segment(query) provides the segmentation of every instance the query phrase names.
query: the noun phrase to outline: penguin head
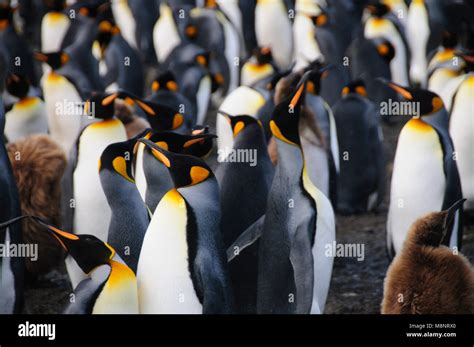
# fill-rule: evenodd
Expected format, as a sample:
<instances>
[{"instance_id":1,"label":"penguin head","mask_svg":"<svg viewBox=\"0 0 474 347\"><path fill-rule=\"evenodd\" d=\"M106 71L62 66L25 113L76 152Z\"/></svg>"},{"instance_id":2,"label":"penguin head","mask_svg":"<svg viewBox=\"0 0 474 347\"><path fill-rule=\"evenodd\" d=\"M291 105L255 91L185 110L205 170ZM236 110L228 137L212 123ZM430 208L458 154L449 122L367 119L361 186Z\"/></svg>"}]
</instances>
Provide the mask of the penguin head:
<instances>
[{"instance_id":1,"label":"penguin head","mask_svg":"<svg viewBox=\"0 0 474 347\"><path fill-rule=\"evenodd\" d=\"M87 116L104 120L110 119L114 117L115 111L115 106L114 101L119 95L119 93L114 93L110 94L99 92L93 92L90 97L86 102L84 111Z\"/></svg>"},{"instance_id":2,"label":"penguin head","mask_svg":"<svg viewBox=\"0 0 474 347\"><path fill-rule=\"evenodd\" d=\"M227 113L222 111L217 112L224 116L230 125L233 133L234 138L238 136L246 127L256 126L263 130L263 126L261 121L249 115L239 115L233 116Z\"/></svg>"},{"instance_id":3,"label":"penguin head","mask_svg":"<svg viewBox=\"0 0 474 347\"><path fill-rule=\"evenodd\" d=\"M453 49L457 46L458 42L458 38L456 33L447 31L443 31L442 35L442 39L441 44L445 49Z\"/></svg>"},{"instance_id":4,"label":"penguin head","mask_svg":"<svg viewBox=\"0 0 474 347\"><path fill-rule=\"evenodd\" d=\"M99 163L99 172L106 170L113 172L119 175L129 182L134 183L133 173L132 166L133 160L134 146L137 140L136 138L127 141L114 143L107 146L101 155Z\"/></svg>"},{"instance_id":5,"label":"penguin head","mask_svg":"<svg viewBox=\"0 0 474 347\"><path fill-rule=\"evenodd\" d=\"M194 186L214 176L211 170L204 161L191 155L179 154L167 151L151 141L143 138L138 140L151 149L156 158L164 164L168 169L172 178L176 188L180 188L190 186Z\"/></svg>"},{"instance_id":6,"label":"penguin head","mask_svg":"<svg viewBox=\"0 0 474 347\"><path fill-rule=\"evenodd\" d=\"M378 18L382 18L383 17L391 11L390 7L386 4L377 3L373 3L366 6L366 8L371 15Z\"/></svg>"},{"instance_id":7,"label":"penguin head","mask_svg":"<svg viewBox=\"0 0 474 347\"><path fill-rule=\"evenodd\" d=\"M111 246L92 235L81 234L81 235L72 234L59 229L46 223L39 218L35 217L34 219L44 226L59 243L75 260L84 273L88 274L95 268L101 265L109 264L111 259L115 256L115 251Z\"/></svg>"},{"instance_id":8,"label":"penguin head","mask_svg":"<svg viewBox=\"0 0 474 347\"><path fill-rule=\"evenodd\" d=\"M367 93L366 89L365 84L362 80L358 79L350 82L342 89L342 93L341 93L343 97L352 94L352 95L356 94L363 97L367 97Z\"/></svg>"},{"instance_id":9,"label":"penguin head","mask_svg":"<svg viewBox=\"0 0 474 347\"><path fill-rule=\"evenodd\" d=\"M7 76L6 81L6 90L12 95L21 99L25 98L29 92L30 83L29 79L24 75L15 73L12 73Z\"/></svg>"},{"instance_id":10,"label":"penguin head","mask_svg":"<svg viewBox=\"0 0 474 347\"><path fill-rule=\"evenodd\" d=\"M164 104L150 101L142 99L130 93L126 92L120 92L120 97L130 101L134 103L145 113L150 124L155 131L175 130L181 127L184 123L184 117L181 113L176 111L172 108Z\"/></svg>"},{"instance_id":11,"label":"penguin head","mask_svg":"<svg viewBox=\"0 0 474 347\"><path fill-rule=\"evenodd\" d=\"M103 19L112 15L110 3L108 2L103 2L97 1L93 2L83 1L79 1L69 6L69 9L76 11L79 15L90 18L99 18L99 17ZM106 11L108 14L104 15Z\"/></svg>"},{"instance_id":12,"label":"penguin head","mask_svg":"<svg viewBox=\"0 0 474 347\"><path fill-rule=\"evenodd\" d=\"M381 38L377 38L371 40L375 46L376 49L379 56L383 58L385 61L389 63L394 58L395 54L395 49L391 42L385 39Z\"/></svg>"},{"instance_id":13,"label":"penguin head","mask_svg":"<svg viewBox=\"0 0 474 347\"><path fill-rule=\"evenodd\" d=\"M161 73L153 80L151 88L153 92L157 92L163 90L174 92L177 92L179 88L177 83L176 78L173 72L169 70L166 71L162 73Z\"/></svg>"},{"instance_id":14,"label":"penguin head","mask_svg":"<svg viewBox=\"0 0 474 347\"><path fill-rule=\"evenodd\" d=\"M327 13L321 9L321 11L319 14L311 16L311 20L316 27L323 27L328 25L329 23L329 17Z\"/></svg>"},{"instance_id":15,"label":"penguin head","mask_svg":"<svg viewBox=\"0 0 474 347\"><path fill-rule=\"evenodd\" d=\"M278 71L273 74L270 80L266 85L265 88L270 91L274 90L275 89L277 84L281 79L285 77L291 73L294 66L294 64L293 64L286 70L282 71Z\"/></svg>"},{"instance_id":16,"label":"penguin head","mask_svg":"<svg viewBox=\"0 0 474 347\"><path fill-rule=\"evenodd\" d=\"M14 10L10 5L9 3L3 3L1 4L0 5L0 30L4 30L5 29L9 26L13 19L13 14Z\"/></svg>"},{"instance_id":17,"label":"penguin head","mask_svg":"<svg viewBox=\"0 0 474 347\"><path fill-rule=\"evenodd\" d=\"M317 60L310 63L305 69L305 71L309 71L308 79L306 84L307 86L305 90L311 94L316 95L320 93L321 85L321 79L325 79L329 75L329 71L334 65L324 65L319 61Z\"/></svg>"},{"instance_id":18,"label":"penguin head","mask_svg":"<svg viewBox=\"0 0 474 347\"><path fill-rule=\"evenodd\" d=\"M254 49L253 54L254 55L258 65L262 65L271 64L273 60L271 49L271 48L266 46L264 47L258 47Z\"/></svg>"},{"instance_id":19,"label":"penguin head","mask_svg":"<svg viewBox=\"0 0 474 347\"><path fill-rule=\"evenodd\" d=\"M101 20L98 25L98 30L97 34L96 39L99 44L102 56L103 56L112 39L113 36L118 34L120 33L120 29L110 20Z\"/></svg>"},{"instance_id":20,"label":"penguin head","mask_svg":"<svg viewBox=\"0 0 474 347\"><path fill-rule=\"evenodd\" d=\"M299 122L301 107L304 103L304 99L306 90L306 84L310 72L306 72L301 79L296 87L291 94L278 104L275 107L272 118L270 121L270 128L273 135L280 140L289 144L299 146L301 145L299 135Z\"/></svg>"},{"instance_id":21,"label":"penguin head","mask_svg":"<svg viewBox=\"0 0 474 347\"><path fill-rule=\"evenodd\" d=\"M441 98L437 94L432 92L428 90L417 88L403 87L393 82L387 80L383 78L378 78L376 79L387 85L396 92L404 98L405 100L418 103L419 105L420 114L415 116L426 116L438 112L444 108L444 104Z\"/></svg>"},{"instance_id":22,"label":"penguin head","mask_svg":"<svg viewBox=\"0 0 474 347\"><path fill-rule=\"evenodd\" d=\"M63 11L66 7L66 0L43 0L43 4L46 10L46 12L59 12Z\"/></svg>"},{"instance_id":23,"label":"penguin head","mask_svg":"<svg viewBox=\"0 0 474 347\"><path fill-rule=\"evenodd\" d=\"M442 211L430 213L416 220L410 228L407 241L417 245L437 247L441 244L448 231L452 227L455 218L456 212L462 209L463 204L467 199L460 199L447 209Z\"/></svg>"},{"instance_id":24,"label":"penguin head","mask_svg":"<svg viewBox=\"0 0 474 347\"><path fill-rule=\"evenodd\" d=\"M70 58L68 54L65 52L61 50L61 51L49 53L36 52L34 55L35 59L42 62L47 63L53 70L57 70L69 62Z\"/></svg>"},{"instance_id":25,"label":"penguin head","mask_svg":"<svg viewBox=\"0 0 474 347\"><path fill-rule=\"evenodd\" d=\"M217 136L213 134L201 132L190 135L185 135L170 131L161 131L144 138L146 138L162 148L168 151L201 157L206 156L211 149L212 149L213 141Z\"/></svg>"}]
</instances>

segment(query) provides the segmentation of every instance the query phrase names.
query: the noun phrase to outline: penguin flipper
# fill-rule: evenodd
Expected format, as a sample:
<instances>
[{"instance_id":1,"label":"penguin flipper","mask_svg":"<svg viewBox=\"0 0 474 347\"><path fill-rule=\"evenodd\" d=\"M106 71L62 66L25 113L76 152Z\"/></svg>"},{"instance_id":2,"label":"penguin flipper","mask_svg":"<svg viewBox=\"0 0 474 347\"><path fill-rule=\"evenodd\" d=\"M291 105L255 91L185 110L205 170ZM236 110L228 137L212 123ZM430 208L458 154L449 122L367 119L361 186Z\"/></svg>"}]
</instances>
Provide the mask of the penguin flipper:
<instances>
[{"instance_id":1,"label":"penguin flipper","mask_svg":"<svg viewBox=\"0 0 474 347\"><path fill-rule=\"evenodd\" d=\"M298 227L292 243L289 257L293 270L297 297L296 302L296 314L309 314L311 309L312 304L314 276L312 251L307 229L305 228L306 224L303 224Z\"/></svg>"},{"instance_id":2,"label":"penguin flipper","mask_svg":"<svg viewBox=\"0 0 474 347\"><path fill-rule=\"evenodd\" d=\"M227 252L227 261L230 262L243 250L257 241L260 237L262 233L263 229L263 224L265 219L265 215L263 215L258 219L244 231L240 234L238 238L228 247ZM236 249L239 252L235 252Z\"/></svg>"},{"instance_id":3,"label":"penguin flipper","mask_svg":"<svg viewBox=\"0 0 474 347\"><path fill-rule=\"evenodd\" d=\"M63 311L64 314L92 314L93 312L94 305L103 288L103 287L111 272L110 266L106 265L102 265L95 269L94 269L90 278L85 279L78 284L74 291L73 298L75 299L70 298L70 302Z\"/></svg>"}]
</instances>

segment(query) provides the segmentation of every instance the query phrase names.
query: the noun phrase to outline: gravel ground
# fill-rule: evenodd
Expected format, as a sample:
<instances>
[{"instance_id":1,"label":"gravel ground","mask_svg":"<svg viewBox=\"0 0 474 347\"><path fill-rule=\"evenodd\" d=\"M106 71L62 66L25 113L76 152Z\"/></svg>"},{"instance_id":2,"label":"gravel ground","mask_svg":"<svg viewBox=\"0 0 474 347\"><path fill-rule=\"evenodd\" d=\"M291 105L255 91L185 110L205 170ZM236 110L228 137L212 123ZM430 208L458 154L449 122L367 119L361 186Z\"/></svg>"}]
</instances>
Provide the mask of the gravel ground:
<instances>
[{"instance_id":1,"label":"gravel ground","mask_svg":"<svg viewBox=\"0 0 474 347\"><path fill-rule=\"evenodd\" d=\"M383 295L383 282L389 263L386 252L385 233L386 214L388 209L389 185L398 134L403 124L400 123L388 126L383 124L385 148L387 163L387 188L384 202L377 212L351 216L336 215L337 227L337 243L360 243L365 245L365 261L359 261L355 258L335 258L333 273L326 309L326 313L333 314L349 314L353 313L366 314L375 314L380 312L380 305ZM34 282L28 284L25 295L25 313L48 314L60 313L67 303L69 295L72 292L64 266L62 266ZM463 253L474 263L474 213L466 218L466 225L464 231ZM212 129L214 124L210 123ZM211 110L210 114L215 114Z\"/></svg>"}]
</instances>

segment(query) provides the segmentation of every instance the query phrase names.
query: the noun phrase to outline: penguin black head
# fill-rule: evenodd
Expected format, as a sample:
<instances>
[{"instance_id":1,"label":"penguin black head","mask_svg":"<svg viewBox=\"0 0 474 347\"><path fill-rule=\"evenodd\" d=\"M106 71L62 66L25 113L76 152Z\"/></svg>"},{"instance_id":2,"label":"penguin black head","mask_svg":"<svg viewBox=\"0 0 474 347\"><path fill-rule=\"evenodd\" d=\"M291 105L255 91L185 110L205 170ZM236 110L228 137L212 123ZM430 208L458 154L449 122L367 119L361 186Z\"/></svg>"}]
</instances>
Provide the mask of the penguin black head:
<instances>
[{"instance_id":1,"label":"penguin black head","mask_svg":"<svg viewBox=\"0 0 474 347\"><path fill-rule=\"evenodd\" d=\"M162 162L168 169L172 178L176 188L179 188L196 185L214 176L212 172L205 162L200 159L190 155L179 154L170 152L165 150L151 141L143 138L138 140L142 142L151 149L156 158Z\"/></svg>"},{"instance_id":2,"label":"penguin black head","mask_svg":"<svg viewBox=\"0 0 474 347\"><path fill-rule=\"evenodd\" d=\"M119 93L108 94L100 92L93 92L89 99L86 101L85 108L85 114L90 117L101 119L105 120L113 118L115 113L115 106L114 101L119 95Z\"/></svg>"},{"instance_id":3,"label":"penguin black head","mask_svg":"<svg viewBox=\"0 0 474 347\"><path fill-rule=\"evenodd\" d=\"M113 36L118 34L120 33L120 29L114 24L112 20L102 20L99 22L98 29L96 39L99 44L101 51L103 57L105 51L109 45L111 41Z\"/></svg>"},{"instance_id":4,"label":"penguin black head","mask_svg":"<svg viewBox=\"0 0 474 347\"><path fill-rule=\"evenodd\" d=\"M452 32L446 31L445 30L442 34L442 41L441 43L444 48L449 49L453 49L457 46L458 42L457 34Z\"/></svg>"},{"instance_id":5,"label":"penguin black head","mask_svg":"<svg viewBox=\"0 0 474 347\"><path fill-rule=\"evenodd\" d=\"M419 103L419 108L420 114L415 116L426 116L435 113L444 108L444 104L441 98L436 94L428 90L416 88L403 87L399 85L389 81L383 78L377 78L377 79L388 86L395 91L405 99L409 101Z\"/></svg>"},{"instance_id":6,"label":"penguin black head","mask_svg":"<svg viewBox=\"0 0 474 347\"><path fill-rule=\"evenodd\" d=\"M100 17L104 18L103 14L111 9L110 2L102 2L98 1L94 2L82 1L78 1L70 6L69 9L76 11L82 16L90 18L96 18ZM111 12L107 13L107 17L110 17Z\"/></svg>"},{"instance_id":7,"label":"penguin black head","mask_svg":"<svg viewBox=\"0 0 474 347\"><path fill-rule=\"evenodd\" d=\"M324 66L321 62L317 61L313 61L315 62L310 63L306 69L305 67L305 71L309 71L306 90L308 93L315 95L319 94L321 89L321 79L325 79L329 75L329 71L332 67L332 65L328 65Z\"/></svg>"},{"instance_id":8,"label":"penguin black head","mask_svg":"<svg viewBox=\"0 0 474 347\"><path fill-rule=\"evenodd\" d=\"M28 93L30 85L30 81L25 75L12 73L7 76L6 81L6 90L12 95L21 99L25 98Z\"/></svg>"},{"instance_id":9,"label":"penguin black head","mask_svg":"<svg viewBox=\"0 0 474 347\"><path fill-rule=\"evenodd\" d=\"M216 135L202 132L190 135L185 135L170 131L160 131L149 136L145 136L145 138L153 142L157 145L166 150L174 153L178 153L192 155L199 157L203 157L207 155L212 148L213 143L213 139L217 137Z\"/></svg>"},{"instance_id":10,"label":"penguin black head","mask_svg":"<svg viewBox=\"0 0 474 347\"><path fill-rule=\"evenodd\" d=\"M324 11L323 10L320 14L312 16L311 19L313 23L316 27L323 27L329 24L329 17L327 13Z\"/></svg>"},{"instance_id":11,"label":"penguin black head","mask_svg":"<svg viewBox=\"0 0 474 347\"><path fill-rule=\"evenodd\" d=\"M59 12L63 11L66 7L66 0L43 0L43 4L47 12Z\"/></svg>"},{"instance_id":12,"label":"penguin black head","mask_svg":"<svg viewBox=\"0 0 474 347\"><path fill-rule=\"evenodd\" d=\"M182 126L184 122L184 116L170 107L166 105L142 99L130 93L126 92L120 92L120 97L132 101L138 105L138 107L144 111L150 124L155 131L175 130Z\"/></svg>"},{"instance_id":13,"label":"penguin black head","mask_svg":"<svg viewBox=\"0 0 474 347\"><path fill-rule=\"evenodd\" d=\"M281 79L287 76L291 73L293 68L295 64L293 63L287 70L275 72L272 76L271 80L266 84L265 88L268 90L274 90L277 84L280 80Z\"/></svg>"},{"instance_id":14,"label":"penguin black head","mask_svg":"<svg viewBox=\"0 0 474 347\"><path fill-rule=\"evenodd\" d=\"M254 49L253 54L255 57L259 65L271 64L273 60L271 49L270 47L258 47Z\"/></svg>"},{"instance_id":15,"label":"penguin black head","mask_svg":"<svg viewBox=\"0 0 474 347\"><path fill-rule=\"evenodd\" d=\"M260 120L248 115L239 115L233 116L227 113L222 111L217 112L221 114L226 118L230 125L233 133L234 138L246 127L254 125L259 127L263 130L263 126Z\"/></svg>"},{"instance_id":16,"label":"penguin black head","mask_svg":"<svg viewBox=\"0 0 474 347\"><path fill-rule=\"evenodd\" d=\"M2 29L6 28L12 20L13 16L14 8L13 8L7 3L4 3L0 4L0 29Z\"/></svg>"},{"instance_id":17,"label":"penguin black head","mask_svg":"<svg viewBox=\"0 0 474 347\"><path fill-rule=\"evenodd\" d=\"M304 103L304 99L306 90L306 85L310 72L306 72L303 76L293 92L275 107L272 118L270 122L270 128L273 135L280 140L287 143L298 146L301 146L299 135L299 122L301 107Z\"/></svg>"},{"instance_id":18,"label":"penguin black head","mask_svg":"<svg viewBox=\"0 0 474 347\"><path fill-rule=\"evenodd\" d=\"M95 268L101 265L108 264L115 254L115 250L111 246L92 235L79 235L68 233L46 223L41 219L37 217L32 217L38 222L48 229L51 234L59 243L75 260L84 273L88 274Z\"/></svg>"},{"instance_id":19,"label":"penguin black head","mask_svg":"<svg viewBox=\"0 0 474 347\"><path fill-rule=\"evenodd\" d=\"M342 90L342 96L345 96L351 94L355 94L359 95L363 97L367 97L367 93L366 89L365 84L362 80L354 80L347 84Z\"/></svg>"},{"instance_id":20,"label":"penguin black head","mask_svg":"<svg viewBox=\"0 0 474 347\"><path fill-rule=\"evenodd\" d=\"M69 62L70 58L68 54L61 50L61 51L49 53L35 52L34 56L36 60L46 63L54 70L57 70Z\"/></svg>"},{"instance_id":21,"label":"penguin black head","mask_svg":"<svg viewBox=\"0 0 474 347\"><path fill-rule=\"evenodd\" d=\"M370 4L366 6L367 9L371 15L377 17L377 18L381 18L385 16L386 14L390 13L391 10L389 6L385 4L375 3L374 4Z\"/></svg>"},{"instance_id":22,"label":"penguin black head","mask_svg":"<svg viewBox=\"0 0 474 347\"><path fill-rule=\"evenodd\" d=\"M389 63L394 58L395 54L395 49L391 42L385 39L381 38L376 38L378 39L372 39L372 41L376 48L377 52L383 59Z\"/></svg>"},{"instance_id":23,"label":"penguin black head","mask_svg":"<svg viewBox=\"0 0 474 347\"><path fill-rule=\"evenodd\" d=\"M134 148L134 146L137 140L136 138L127 141L115 143L111 144L105 148L101 155L99 163L99 173L103 170L108 170L116 173L128 181L134 183L134 179L132 167Z\"/></svg>"},{"instance_id":24,"label":"penguin black head","mask_svg":"<svg viewBox=\"0 0 474 347\"><path fill-rule=\"evenodd\" d=\"M411 227L408 238L413 244L419 245L437 247L441 244L448 231L453 225L455 217L457 211L462 209L463 204L467 199L461 199L457 201L450 207L446 210L437 212L433 212L417 220Z\"/></svg>"},{"instance_id":25,"label":"penguin black head","mask_svg":"<svg viewBox=\"0 0 474 347\"><path fill-rule=\"evenodd\" d=\"M179 88L177 83L176 78L172 71L168 70L162 73L161 73L156 77L152 83L152 92L156 92L160 90L165 90L173 92L177 92Z\"/></svg>"}]
</instances>

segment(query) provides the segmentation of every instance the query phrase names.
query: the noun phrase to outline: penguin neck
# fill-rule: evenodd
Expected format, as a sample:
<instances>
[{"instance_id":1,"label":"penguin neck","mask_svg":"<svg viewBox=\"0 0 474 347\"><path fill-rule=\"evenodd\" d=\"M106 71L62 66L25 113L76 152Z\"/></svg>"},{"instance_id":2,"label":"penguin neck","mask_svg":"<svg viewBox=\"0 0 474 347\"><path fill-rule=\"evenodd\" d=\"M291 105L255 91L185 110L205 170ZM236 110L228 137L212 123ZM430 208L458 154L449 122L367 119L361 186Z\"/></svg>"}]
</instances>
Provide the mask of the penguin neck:
<instances>
[{"instance_id":1,"label":"penguin neck","mask_svg":"<svg viewBox=\"0 0 474 347\"><path fill-rule=\"evenodd\" d=\"M111 208L116 211L134 209L137 201L142 202L142 200L134 183L129 181L118 174L105 169L100 174L102 186L108 202Z\"/></svg>"},{"instance_id":2,"label":"penguin neck","mask_svg":"<svg viewBox=\"0 0 474 347\"><path fill-rule=\"evenodd\" d=\"M288 177L289 177L292 182L301 182L303 173L304 165L304 159L303 152L300 146L292 145L275 138L275 141L277 141L278 155L278 160L277 171L281 172Z\"/></svg>"},{"instance_id":3,"label":"penguin neck","mask_svg":"<svg viewBox=\"0 0 474 347\"><path fill-rule=\"evenodd\" d=\"M261 128L256 124L253 124L246 126L242 133L237 135L234 139L234 143L233 148L236 149L257 149L258 151L262 150L266 150L266 146L263 133Z\"/></svg>"}]
</instances>

